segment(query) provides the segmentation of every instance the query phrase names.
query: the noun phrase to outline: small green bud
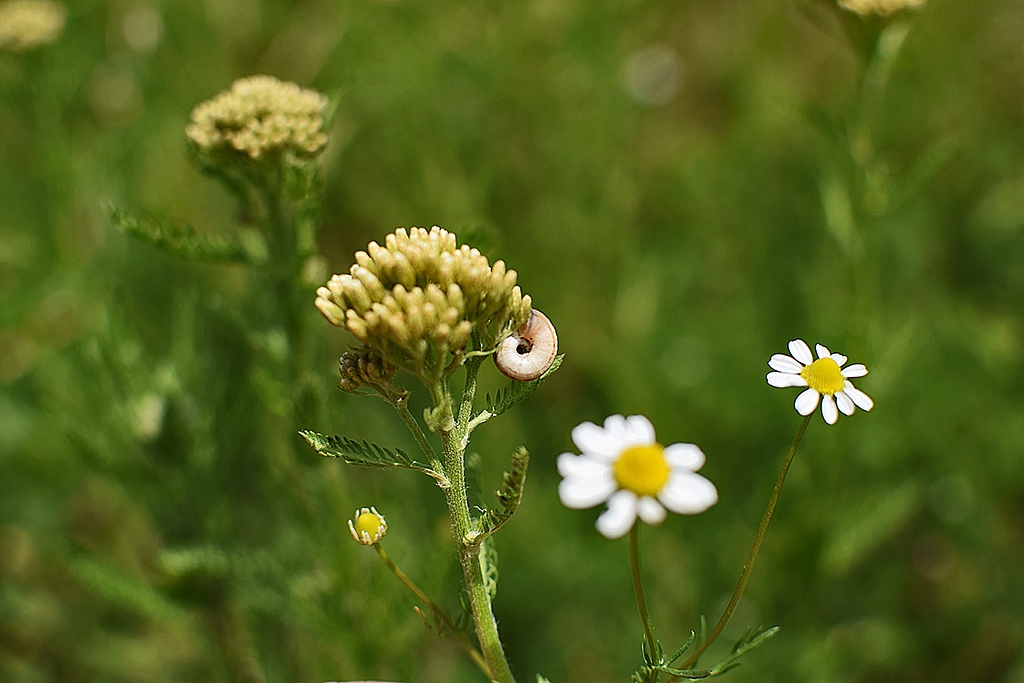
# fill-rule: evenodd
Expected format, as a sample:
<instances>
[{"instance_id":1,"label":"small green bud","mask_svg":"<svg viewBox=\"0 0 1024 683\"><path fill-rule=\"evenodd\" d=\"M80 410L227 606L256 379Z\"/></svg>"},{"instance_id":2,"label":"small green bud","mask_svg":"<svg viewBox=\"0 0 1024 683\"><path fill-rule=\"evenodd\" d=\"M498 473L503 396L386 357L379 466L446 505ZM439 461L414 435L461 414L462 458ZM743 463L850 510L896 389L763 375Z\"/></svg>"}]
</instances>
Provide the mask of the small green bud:
<instances>
[{"instance_id":1,"label":"small green bud","mask_svg":"<svg viewBox=\"0 0 1024 683\"><path fill-rule=\"evenodd\" d=\"M339 360L340 388L353 393L364 387L379 389L383 391L385 387L392 387L392 381L397 368L388 362L376 351L368 346L364 345L342 354Z\"/></svg>"}]
</instances>

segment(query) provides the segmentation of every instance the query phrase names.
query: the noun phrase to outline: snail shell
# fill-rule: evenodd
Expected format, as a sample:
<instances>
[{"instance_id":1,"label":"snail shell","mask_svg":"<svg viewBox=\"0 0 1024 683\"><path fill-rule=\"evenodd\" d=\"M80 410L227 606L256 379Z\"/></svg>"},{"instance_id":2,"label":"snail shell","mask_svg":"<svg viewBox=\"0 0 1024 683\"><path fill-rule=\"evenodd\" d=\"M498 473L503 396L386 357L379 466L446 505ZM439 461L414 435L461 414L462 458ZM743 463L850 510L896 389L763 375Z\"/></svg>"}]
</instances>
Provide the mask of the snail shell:
<instances>
[{"instance_id":1,"label":"snail shell","mask_svg":"<svg viewBox=\"0 0 1024 683\"><path fill-rule=\"evenodd\" d=\"M533 309L530 318L516 331L501 343L495 353L494 360L499 370L513 380L526 381L537 379L547 371L553 363L557 353L557 335L554 327L548 318L538 310Z\"/></svg>"}]
</instances>

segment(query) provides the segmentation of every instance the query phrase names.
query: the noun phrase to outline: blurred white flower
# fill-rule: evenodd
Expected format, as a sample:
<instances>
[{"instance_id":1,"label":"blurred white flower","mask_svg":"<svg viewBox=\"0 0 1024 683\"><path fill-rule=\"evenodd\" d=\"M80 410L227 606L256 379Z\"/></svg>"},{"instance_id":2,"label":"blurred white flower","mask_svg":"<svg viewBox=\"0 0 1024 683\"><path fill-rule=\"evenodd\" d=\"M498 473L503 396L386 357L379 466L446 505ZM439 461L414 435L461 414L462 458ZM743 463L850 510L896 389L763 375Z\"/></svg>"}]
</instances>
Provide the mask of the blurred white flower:
<instances>
[{"instance_id":1,"label":"blurred white flower","mask_svg":"<svg viewBox=\"0 0 1024 683\"><path fill-rule=\"evenodd\" d=\"M572 509L586 509L607 501L608 509L598 519L596 525L600 533L610 539L622 537L632 528L638 516L648 524L659 524L666 518L666 509L681 514L698 514L718 502L716 486L696 472L705 462L705 455L696 445L679 443L664 447L656 442L654 429L647 417L614 415L606 419L603 427L586 421L572 430L572 439L582 454L563 453L558 457L557 466L563 479L559 486L559 494L563 504Z\"/></svg>"},{"instance_id":2,"label":"blurred white flower","mask_svg":"<svg viewBox=\"0 0 1024 683\"><path fill-rule=\"evenodd\" d=\"M11 0L0 5L0 47L6 47L12 50L21 51L54 41L61 34L65 24L67 9L63 4L49 0Z\"/></svg>"},{"instance_id":3,"label":"blurred white flower","mask_svg":"<svg viewBox=\"0 0 1024 683\"><path fill-rule=\"evenodd\" d=\"M797 412L805 416L811 414L817 406L820 398L823 418L829 424L836 424L839 411L851 416L857 406L866 411L871 410L874 404L866 394L854 387L849 378L858 378L866 375L869 370L862 364L855 364L842 368L848 359L843 354L831 353L823 344L816 345L818 359L814 360L809 347L803 340L798 339L790 341L788 347L792 355L774 354L768 364L774 371L767 374L767 382L773 387L808 387L796 398L795 405Z\"/></svg>"},{"instance_id":4,"label":"blurred white flower","mask_svg":"<svg viewBox=\"0 0 1024 683\"><path fill-rule=\"evenodd\" d=\"M683 74L682 62L677 53L667 45L656 44L633 52L627 59L621 69L621 77L624 88L631 97L639 103L652 106L663 105L672 101L680 90Z\"/></svg>"}]
</instances>

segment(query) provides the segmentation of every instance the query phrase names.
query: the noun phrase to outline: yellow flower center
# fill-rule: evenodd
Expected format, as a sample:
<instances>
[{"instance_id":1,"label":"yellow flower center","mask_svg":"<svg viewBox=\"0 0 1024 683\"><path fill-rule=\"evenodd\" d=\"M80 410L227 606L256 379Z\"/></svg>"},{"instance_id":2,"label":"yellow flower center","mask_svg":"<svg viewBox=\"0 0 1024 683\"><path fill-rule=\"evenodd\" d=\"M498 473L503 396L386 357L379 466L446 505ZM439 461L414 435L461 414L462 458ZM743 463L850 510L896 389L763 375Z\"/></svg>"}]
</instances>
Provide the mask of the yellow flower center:
<instances>
[{"instance_id":1,"label":"yellow flower center","mask_svg":"<svg viewBox=\"0 0 1024 683\"><path fill-rule=\"evenodd\" d=\"M807 381L809 387L824 395L832 395L844 388L845 380L841 373L839 365L830 357L816 360L802 369L800 374L803 379Z\"/></svg>"},{"instance_id":2,"label":"yellow flower center","mask_svg":"<svg viewBox=\"0 0 1024 683\"><path fill-rule=\"evenodd\" d=\"M365 531L372 540L382 531L383 524L381 518L372 512L363 512L356 520L354 525L357 533L361 536Z\"/></svg>"},{"instance_id":3,"label":"yellow flower center","mask_svg":"<svg viewBox=\"0 0 1024 683\"><path fill-rule=\"evenodd\" d=\"M630 447L623 451L613 466L613 473L620 488L628 490L639 496L655 496L664 486L670 477L670 468L664 457L664 448L657 443L648 445Z\"/></svg>"}]
</instances>

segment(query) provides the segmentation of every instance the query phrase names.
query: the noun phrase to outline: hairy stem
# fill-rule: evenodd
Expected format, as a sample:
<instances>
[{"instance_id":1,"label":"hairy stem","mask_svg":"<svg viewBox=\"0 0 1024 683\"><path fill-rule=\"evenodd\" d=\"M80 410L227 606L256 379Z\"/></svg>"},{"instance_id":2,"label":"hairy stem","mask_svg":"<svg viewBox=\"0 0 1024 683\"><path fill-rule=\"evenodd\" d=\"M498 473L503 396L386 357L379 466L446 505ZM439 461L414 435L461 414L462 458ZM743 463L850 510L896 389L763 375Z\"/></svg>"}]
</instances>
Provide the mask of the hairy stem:
<instances>
[{"instance_id":1,"label":"hairy stem","mask_svg":"<svg viewBox=\"0 0 1024 683\"><path fill-rule=\"evenodd\" d=\"M477 637L483 654L491 673L492 680L501 683L515 683L500 640L496 621L492 608L492 599L485 583L481 563L481 543L468 540L472 526L465 481L465 454L468 426L476 390L477 376L482 358L473 358L466 362L466 380L458 411L458 418L453 428L440 430L443 445L444 469L451 486L444 491L450 512L453 530L458 546L459 559L462 567Z\"/></svg>"},{"instance_id":2,"label":"hairy stem","mask_svg":"<svg viewBox=\"0 0 1024 683\"><path fill-rule=\"evenodd\" d=\"M693 666L701 655L721 633L736 607L744 591L763 540L789 469L804 432L813 414L804 417L797 431L795 437L782 465L779 475L758 529L754 541L743 569L737 586L724 612L709 636L684 663L681 668L687 669ZM678 677L672 677L672 681L678 680Z\"/></svg>"}]
</instances>

